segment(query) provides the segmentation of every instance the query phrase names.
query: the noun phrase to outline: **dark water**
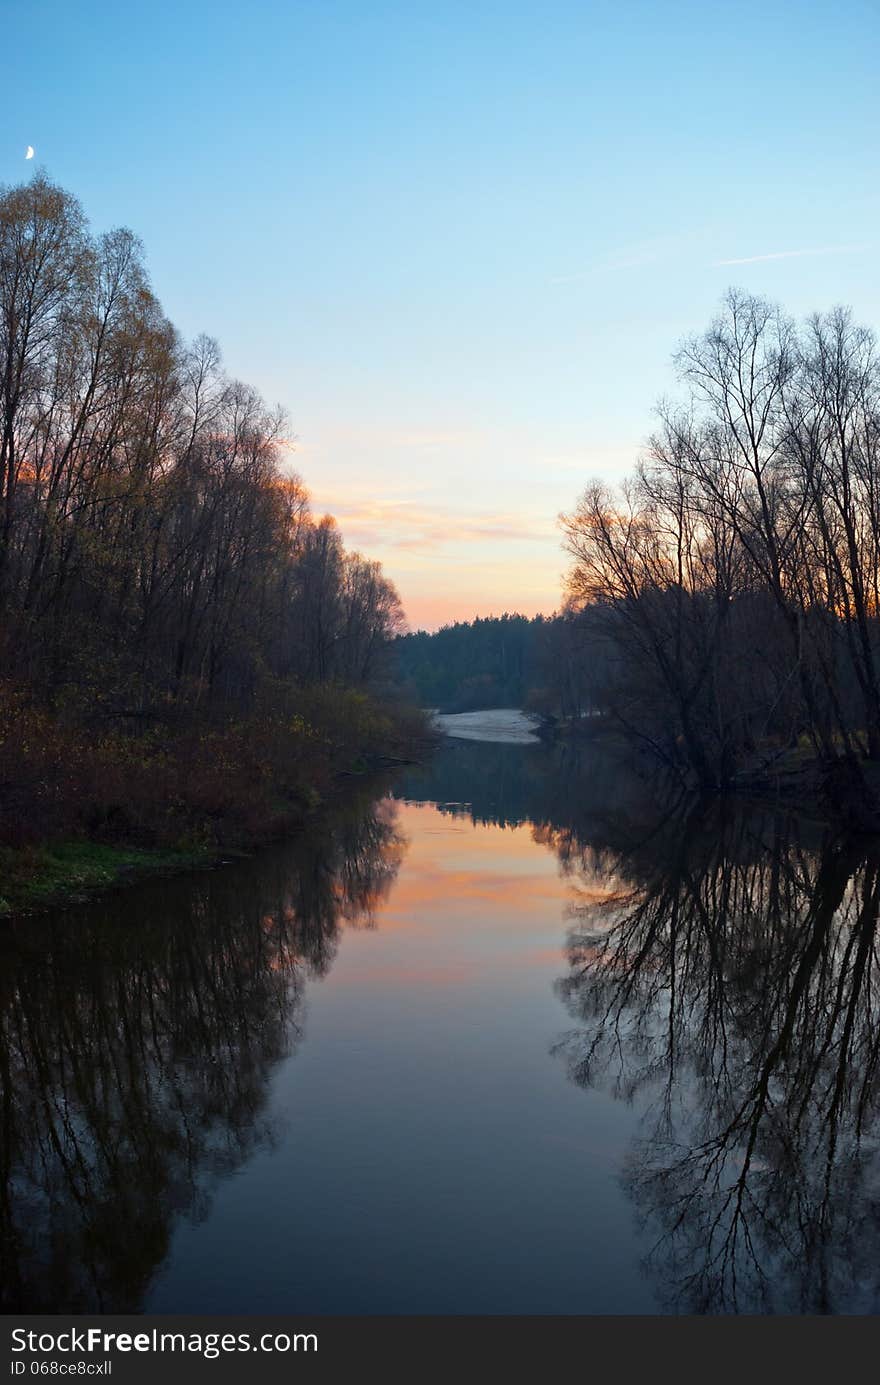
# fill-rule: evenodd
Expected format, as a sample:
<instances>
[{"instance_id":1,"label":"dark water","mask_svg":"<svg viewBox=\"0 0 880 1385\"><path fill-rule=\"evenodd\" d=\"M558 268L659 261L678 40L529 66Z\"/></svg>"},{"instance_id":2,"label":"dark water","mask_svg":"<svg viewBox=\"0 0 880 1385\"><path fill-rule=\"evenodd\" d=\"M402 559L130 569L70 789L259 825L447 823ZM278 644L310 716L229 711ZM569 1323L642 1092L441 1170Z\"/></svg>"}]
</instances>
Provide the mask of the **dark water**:
<instances>
[{"instance_id":1,"label":"dark water","mask_svg":"<svg viewBox=\"0 0 880 1385\"><path fill-rule=\"evenodd\" d=\"M573 760L542 748L457 742L439 753L430 767L360 793L319 830L243 864L121 893L98 905L23 923L0 938L1 1307L51 1310L366 1313L873 1312L880 1310L880 955L880 863L875 847L790 818L675 803L596 751Z\"/></svg>"}]
</instances>

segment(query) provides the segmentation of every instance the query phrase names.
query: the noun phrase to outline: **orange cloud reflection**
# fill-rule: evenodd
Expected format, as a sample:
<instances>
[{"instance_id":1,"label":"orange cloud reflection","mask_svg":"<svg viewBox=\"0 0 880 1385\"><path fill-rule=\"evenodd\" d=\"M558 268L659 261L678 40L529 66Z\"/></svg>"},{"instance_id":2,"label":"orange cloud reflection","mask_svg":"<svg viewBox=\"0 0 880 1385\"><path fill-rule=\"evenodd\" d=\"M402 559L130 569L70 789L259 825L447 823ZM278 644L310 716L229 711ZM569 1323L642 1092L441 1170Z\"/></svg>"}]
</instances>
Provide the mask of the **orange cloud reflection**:
<instances>
[{"instance_id":1,"label":"orange cloud reflection","mask_svg":"<svg viewBox=\"0 0 880 1385\"><path fill-rule=\"evenodd\" d=\"M561 941L566 907L578 897L575 885L561 876L554 856L533 840L531 827L473 826L464 818L451 819L431 805L405 803L400 805L400 826L411 846L389 897L378 909L377 924L380 931L426 929L448 938L450 929L478 913L481 927L489 931L548 931Z\"/></svg>"}]
</instances>

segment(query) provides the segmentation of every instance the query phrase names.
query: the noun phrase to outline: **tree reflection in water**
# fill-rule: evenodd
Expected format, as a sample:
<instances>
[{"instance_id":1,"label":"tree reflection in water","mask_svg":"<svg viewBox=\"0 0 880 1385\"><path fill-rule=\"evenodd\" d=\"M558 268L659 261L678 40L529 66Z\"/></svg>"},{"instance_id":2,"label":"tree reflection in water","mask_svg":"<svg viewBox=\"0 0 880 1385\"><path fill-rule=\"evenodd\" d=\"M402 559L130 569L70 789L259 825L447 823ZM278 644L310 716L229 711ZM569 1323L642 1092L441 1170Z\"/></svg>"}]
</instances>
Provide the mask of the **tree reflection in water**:
<instances>
[{"instance_id":1,"label":"tree reflection in water","mask_svg":"<svg viewBox=\"0 0 880 1385\"><path fill-rule=\"evenodd\" d=\"M652 1245L646 1262L665 1310L691 1312L876 1312L880 1306L880 1127L878 1119L880 857L876 843L842 840L795 822L742 817L732 821L701 811L669 817L637 846L581 850L579 864L594 897L578 909L569 947L570 972L559 987L579 1026L562 1044L576 1082L647 1102L643 1136L624 1175ZM572 837L563 830L558 844L572 867Z\"/></svg>"},{"instance_id":2,"label":"tree reflection in water","mask_svg":"<svg viewBox=\"0 0 880 1385\"><path fill-rule=\"evenodd\" d=\"M663 1308L673 1311L877 1311L880 1306L880 983L880 852L867 841L843 840L793 819L678 808L659 819L645 784L588 748L589 772L561 752L473 745L440 753L426 770L404 776L396 792L479 822L526 823L584 891L570 938L570 969L559 988L577 1023L562 1047L576 1082L607 1089L644 1108L642 1134L623 1175L648 1234L647 1264ZM275 1136L267 1095L272 1071L297 1044L303 982L330 969L343 923L365 927L396 874L403 848L390 804L363 801L299 841L235 868L146 887L53 919L25 921L0 941L0 1251L1 1309L126 1311L139 1307L180 1218L205 1216L215 1184Z\"/></svg>"},{"instance_id":3,"label":"tree reflection in water","mask_svg":"<svg viewBox=\"0 0 880 1385\"><path fill-rule=\"evenodd\" d=\"M370 926L374 907L390 888L404 851L391 804L364 799L297 842L238 867L147 887L51 919L26 921L3 939L0 1048L0 1184L0 1310L136 1310L153 1274L165 1256L176 1218L205 1216L213 1185L273 1137L265 1099L272 1070L299 1040L298 1014L304 978L327 971L335 954L341 924Z\"/></svg>"}]
</instances>

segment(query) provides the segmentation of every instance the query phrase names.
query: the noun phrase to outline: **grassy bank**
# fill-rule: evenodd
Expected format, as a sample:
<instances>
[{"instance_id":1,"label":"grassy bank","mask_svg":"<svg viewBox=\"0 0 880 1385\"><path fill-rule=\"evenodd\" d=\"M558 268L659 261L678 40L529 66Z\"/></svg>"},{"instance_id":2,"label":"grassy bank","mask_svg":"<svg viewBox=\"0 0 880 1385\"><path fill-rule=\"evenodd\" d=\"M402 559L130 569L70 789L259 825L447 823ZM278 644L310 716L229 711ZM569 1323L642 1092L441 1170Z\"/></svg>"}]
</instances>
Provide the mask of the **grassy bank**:
<instances>
[{"instance_id":1,"label":"grassy bank","mask_svg":"<svg viewBox=\"0 0 880 1385\"><path fill-rule=\"evenodd\" d=\"M211 857L207 850L180 851L131 847L82 840L56 843L50 846L18 848L0 847L0 918L41 909L57 904L78 902L127 881L135 881L150 875L175 872L205 863Z\"/></svg>"},{"instance_id":2,"label":"grassy bank","mask_svg":"<svg viewBox=\"0 0 880 1385\"><path fill-rule=\"evenodd\" d=\"M402 704L383 705L364 692L325 687L299 691L293 698L245 719L205 725L194 719L157 721L147 727L92 725L34 706L7 689L0 701L0 918L80 898L150 873L174 871L215 860L218 856L252 848L294 830L338 792L346 776L362 774L417 757L432 741L425 717Z\"/></svg>"}]
</instances>

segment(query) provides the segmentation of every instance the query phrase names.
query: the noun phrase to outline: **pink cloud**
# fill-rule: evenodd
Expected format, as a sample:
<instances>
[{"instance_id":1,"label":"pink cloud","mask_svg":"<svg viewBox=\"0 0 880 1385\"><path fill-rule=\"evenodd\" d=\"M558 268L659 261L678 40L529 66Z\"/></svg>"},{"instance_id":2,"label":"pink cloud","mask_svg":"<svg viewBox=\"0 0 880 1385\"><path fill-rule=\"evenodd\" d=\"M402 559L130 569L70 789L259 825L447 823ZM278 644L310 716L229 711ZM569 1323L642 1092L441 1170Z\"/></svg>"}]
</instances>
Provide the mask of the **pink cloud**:
<instances>
[{"instance_id":1,"label":"pink cloud","mask_svg":"<svg viewBox=\"0 0 880 1385\"><path fill-rule=\"evenodd\" d=\"M349 544L369 548L420 550L445 546L489 542L558 543L558 532L552 519L517 514L511 511L485 512L465 512L456 507L407 501L361 499L322 491L320 497L321 507L334 514Z\"/></svg>"}]
</instances>

